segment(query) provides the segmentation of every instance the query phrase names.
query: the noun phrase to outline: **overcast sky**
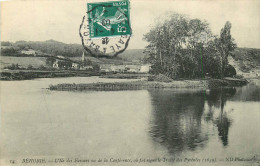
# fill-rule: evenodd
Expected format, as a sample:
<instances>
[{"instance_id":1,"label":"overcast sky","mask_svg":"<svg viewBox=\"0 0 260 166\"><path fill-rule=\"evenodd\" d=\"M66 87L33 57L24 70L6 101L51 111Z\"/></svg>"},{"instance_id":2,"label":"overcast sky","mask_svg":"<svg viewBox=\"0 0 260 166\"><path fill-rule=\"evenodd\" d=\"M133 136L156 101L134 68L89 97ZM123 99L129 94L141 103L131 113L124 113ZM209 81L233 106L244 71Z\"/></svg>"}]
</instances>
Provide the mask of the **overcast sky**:
<instances>
[{"instance_id":1,"label":"overcast sky","mask_svg":"<svg viewBox=\"0 0 260 166\"><path fill-rule=\"evenodd\" d=\"M131 24L133 32L133 35L129 45L129 49L143 48L148 44L142 40L144 33L148 32L155 19L166 12L171 11L187 15L191 18L197 18L204 19L208 21L212 30L215 35L219 34L220 30L224 25L226 21L230 21L232 25L231 33L239 47L260 48L260 0L231 0L227 1L223 0L216 1L208 0L203 1L191 0L182 1L170 0L150 1L131 0L131 7L130 11L131 15ZM13 1L1 2L1 41L16 41L20 40L33 41L43 41L51 39L67 43L75 43L82 44L79 35L79 27L86 10L86 6L87 0L82 1L64 0L63 1L59 0L27 1Z\"/></svg>"}]
</instances>

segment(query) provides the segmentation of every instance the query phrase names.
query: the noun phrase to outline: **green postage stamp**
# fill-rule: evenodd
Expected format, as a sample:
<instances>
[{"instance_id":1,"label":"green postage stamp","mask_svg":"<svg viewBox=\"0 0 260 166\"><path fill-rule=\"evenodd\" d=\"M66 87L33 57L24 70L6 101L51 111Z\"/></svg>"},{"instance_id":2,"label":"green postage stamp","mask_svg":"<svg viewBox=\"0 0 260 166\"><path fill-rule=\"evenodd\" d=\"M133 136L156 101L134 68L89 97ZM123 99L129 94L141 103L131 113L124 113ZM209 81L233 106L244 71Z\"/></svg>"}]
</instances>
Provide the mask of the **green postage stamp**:
<instances>
[{"instance_id":1,"label":"green postage stamp","mask_svg":"<svg viewBox=\"0 0 260 166\"><path fill-rule=\"evenodd\" d=\"M130 23L130 15L129 1L125 0L121 1L106 2L96 3L87 3L87 10L86 14L83 18L80 28L79 32L82 42L84 49L89 52L92 56L101 57L112 57L117 55L125 51L128 46L129 41L131 37L132 31Z\"/></svg>"},{"instance_id":2,"label":"green postage stamp","mask_svg":"<svg viewBox=\"0 0 260 166\"><path fill-rule=\"evenodd\" d=\"M130 20L129 5L129 1L126 0L124 1L101 2L97 3L88 3L87 5L88 13L87 13L89 24L89 28L90 38L103 37L117 36L126 35L131 35Z\"/></svg>"}]
</instances>

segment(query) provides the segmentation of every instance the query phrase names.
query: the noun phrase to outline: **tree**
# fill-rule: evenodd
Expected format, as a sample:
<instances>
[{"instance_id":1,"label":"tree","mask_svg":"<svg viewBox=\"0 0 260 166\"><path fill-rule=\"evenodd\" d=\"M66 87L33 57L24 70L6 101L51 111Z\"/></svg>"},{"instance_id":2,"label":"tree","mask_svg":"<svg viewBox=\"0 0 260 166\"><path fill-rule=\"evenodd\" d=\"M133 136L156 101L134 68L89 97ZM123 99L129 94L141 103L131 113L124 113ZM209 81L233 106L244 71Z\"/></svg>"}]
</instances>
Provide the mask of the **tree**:
<instances>
[{"instance_id":1,"label":"tree","mask_svg":"<svg viewBox=\"0 0 260 166\"><path fill-rule=\"evenodd\" d=\"M54 62L57 60L53 57L47 57L46 60L46 64L47 66L51 66L52 67Z\"/></svg>"},{"instance_id":2,"label":"tree","mask_svg":"<svg viewBox=\"0 0 260 166\"><path fill-rule=\"evenodd\" d=\"M32 70L33 68L33 67L30 63L27 68L28 70Z\"/></svg>"},{"instance_id":3,"label":"tree","mask_svg":"<svg viewBox=\"0 0 260 166\"><path fill-rule=\"evenodd\" d=\"M89 59L88 58L85 62L86 67L87 66L91 66L92 65L92 61Z\"/></svg>"},{"instance_id":4,"label":"tree","mask_svg":"<svg viewBox=\"0 0 260 166\"><path fill-rule=\"evenodd\" d=\"M39 68L41 70L45 70L47 68L43 65L40 65Z\"/></svg>"},{"instance_id":5,"label":"tree","mask_svg":"<svg viewBox=\"0 0 260 166\"><path fill-rule=\"evenodd\" d=\"M149 55L148 59L152 65L153 72L157 74L159 73L164 74L172 78L178 78L182 77L191 78L201 76L202 71L201 60L202 54L202 50L207 46L207 42L203 41L200 36L205 33L211 41L212 34L206 21L202 21L198 19L190 19L183 15L172 13L163 21L159 21L148 33L144 35L144 39L150 43L146 48L145 52Z\"/></svg>"},{"instance_id":6,"label":"tree","mask_svg":"<svg viewBox=\"0 0 260 166\"><path fill-rule=\"evenodd\" d=\"M227 69L228 61L228 56L232 54L231 53L236 47L236 43L235 45L234 40L231 35L231 23L228 21L227 21L224 26L224 28L222 28L220 33L220 37L217 44L218 44L218 49L220 53L221 57L221 78L225 77L224 76L225 70Z\"/></svg>"},{"instance_id":7,"label":"tree","mask_svg":"<svg viewBox=\"0 0 260 166\"><path fill-rule=\"evenodd\" d=\"M100 72L100 65L96 63L92 63L93 69L93 70L98 72L99 70Z\"/></svg>"},{"instance_id":8,"label":"tree","mask_svg":"<svg viewBox=\"0 0 260 166\"><path fill-rule=\"evenodd\" d=\"M148 33L144 35L144 39L150 44L145 48L145 52L149 57L145 59L152 64L152 73L157 74L161 73L172 78L202 78L206 75L216 78L223 78L228 64L228 57L236 46L230 32L231 27L231 23L227 22L221 30L220 37L214 36L211 31L208 22L197 19L191 19L186 16L174 13L171 13L163 19L160 19Z\"/></svg>"},{"instance_id":9,"label":"tree","mask_svg":"<svg viewBox=\"0 0 260 166\"><path fill-rule=\"evenodd\" d=\"M12 70L20 69L18 64L12 64L8 66L5 68Z\"/></svg>"},{"instance_id":10,"label":"tree","mask_svg":"<svg viewBox=\"0 0 260 166\"><path fill-rule=\"evenodd\" d=\"M232 65L228 64L225 69L225 71L224 76L227 77L234 77L236 75L236 71L234 67Z\"/></svg>"},{"instance_id":11,"label":"tree","mask_svg":"<svg viewBox=\"0 0 260 166\"><path fill-rule=\"evenodd\" d=\"M1 46L12 46L12 43L7 41L2 41L1 44Z\"/></svg>"},{"instance_id":12,"label":"tree","mask_svg":"<svg viewBox=\"0 0 260 166\"><path fill-rule=\"evenodd\" d=\"M12 56L17 55L17 51L12 47L8 48L2 48L1 51L1 55L6 56Z\"/></svg>"}]
</instances>

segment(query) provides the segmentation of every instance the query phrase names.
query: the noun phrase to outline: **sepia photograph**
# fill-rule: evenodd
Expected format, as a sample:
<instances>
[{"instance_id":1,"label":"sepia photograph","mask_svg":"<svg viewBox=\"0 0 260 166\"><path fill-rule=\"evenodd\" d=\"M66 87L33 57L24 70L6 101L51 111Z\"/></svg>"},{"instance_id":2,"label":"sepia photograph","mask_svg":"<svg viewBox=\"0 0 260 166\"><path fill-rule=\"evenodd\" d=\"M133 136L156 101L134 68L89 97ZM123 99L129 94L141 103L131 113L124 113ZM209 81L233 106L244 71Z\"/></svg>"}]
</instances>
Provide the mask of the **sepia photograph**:
<instances>
[{"instance_id":1,"label":"sepia photograph","mask_svg":"<svg viewBox=\"0 0 260 166\"><path fill-rule=\"evenodd\" d=\"M254 0L1 0L0 33L1 38L0 73L0 166L6 166L171 166L260 166L260 0Z\"/></svg>"}]
</instances>

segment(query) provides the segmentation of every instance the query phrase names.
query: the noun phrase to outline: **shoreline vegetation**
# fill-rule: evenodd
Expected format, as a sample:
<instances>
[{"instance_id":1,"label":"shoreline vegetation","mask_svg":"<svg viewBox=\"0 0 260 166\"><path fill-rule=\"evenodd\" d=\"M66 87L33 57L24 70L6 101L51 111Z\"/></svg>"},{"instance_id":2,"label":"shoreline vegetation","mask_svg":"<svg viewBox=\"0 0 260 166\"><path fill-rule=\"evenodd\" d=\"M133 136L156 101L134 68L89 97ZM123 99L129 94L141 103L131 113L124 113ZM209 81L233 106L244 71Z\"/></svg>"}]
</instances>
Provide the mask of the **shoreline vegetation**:
<instances>
[{"instance_id":1,"label":"shoreline vegetation","mask_svg":"<svg viewBox=\"0 0 260 166\"><path fill-rule=\"evenodd\" d=\"M157 89L178 88L210 88L227 87L242 86L247 84L248 82L247 80L243 79L226 78L224 79L216 79L194 80L187 80L175 81L167 82L151 81L143 80L124 82L112 82L108 83L100 82L96 83L80 84L64 84L50 85L49 88L50 90L65 91L83 91L87 90L94 91L110 91L131 90L136 90Z\"/></svg>"},{"instance_id":2,"label":"shoreline vegetation","mask_svg":"<svg viewBox=\"0 0 260 166\"><path fill-rule=\"evenodd\" d=\"M119 73L111 74L107 73L109 74L103 74L99 77L102 78L117 79L138 79L147 78L151 76L151 74L145 73Z\"/></svg>"},{"instance_id":3,"label":"shoreline vegetation","mask_svg":"<svg viewBox=\"0 0 260 166\"><path fill-rule=\"evenodd\" d=\"M1 80L11 81L14 80L28 80L38 78L47 78L66 77L82 77L99 76L100 78L117 79L136 79L147 78L151 75L147 73L117 73L109 72L107 73L105 72L81 70L32 70L23 70L17 69L19 70L4 70L0 71Z\"/></svg>"},{"instance_id":4,"label":"shoreline vegetation","mask_svg":"<svg viewBox=\"0 0 260 166\"><path fill-rule=\"evenodd\" d=\"M47 78L66 77L85 77L96 76L100 76L100 74L99 72L87 71L73 71L63 70L65 71L60 70L52 71L34 70L4 70L0 72L1 80L8 80L6 81L13 80L28 80L38 78Z\"/></svg>"},{"instance_id":5,"label":"shoreline vegetation","mask_svg":"<svg viewBox=\"0 0 260 166\"><path fill-rule=\"evenodd\" d=\"M30 70L9 70L5 71L1 71L1 80L28 80L36 78L45 78L68 77L82 77L99 76L100 78L117 79L138 79L137 81L119 82L113 82L103 83L105 82L82 84L67 84L49 85L49 90L68 91L82 91L86 90L97 91L108 91L131 90L156 89L179 88L210 88L227 87L242 86L247 84L249 82L245 79L231 78L218 79L208 78L180 80L174 80L161 74L157 75L150 74L144 73L107 73L84 71L52 71Z\"/></svg>"}]
</instances>

